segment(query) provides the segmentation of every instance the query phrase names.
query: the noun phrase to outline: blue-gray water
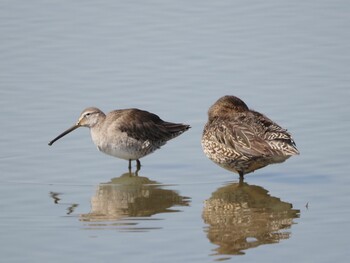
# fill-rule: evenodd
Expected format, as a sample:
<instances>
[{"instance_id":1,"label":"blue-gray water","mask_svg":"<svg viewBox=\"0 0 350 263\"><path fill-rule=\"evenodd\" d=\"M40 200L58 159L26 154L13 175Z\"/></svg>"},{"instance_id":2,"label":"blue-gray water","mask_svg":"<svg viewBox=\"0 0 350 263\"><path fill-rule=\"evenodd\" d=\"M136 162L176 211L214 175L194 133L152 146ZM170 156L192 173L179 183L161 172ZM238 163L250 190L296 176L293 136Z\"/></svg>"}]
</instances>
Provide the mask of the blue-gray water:
<instances>
[{"instance_id":1,"label":"blue-gray water","mask_svg":"<svg viewBox=\"0 0 350 263\"><path fill-rule=\"evenodd\" d=\"M350 4L345 1L114 1L0 1L0 101L1 109L0 172L0 251L2 262L209 262L224 259L237 262L345 262L350 256L348 247L350 207L349 147L348 138L349 128ZM247 176L245 185L237 190L237 176L215 165L204 156L199 142L208 107L217 99L227 94L239 96L251 107L264 113L291 132L301 153L282 164L267 167ZM107 112L119 108L137 107L156 113L165 120L191 124L192 129L170 142L160 150L143 159L139 178L126 177L127 162L101 154L95 148L86 129L80 128L50 147L47 142L76 122L81 111L88 106L96 106Z\"/></svg>"}]
</instances>

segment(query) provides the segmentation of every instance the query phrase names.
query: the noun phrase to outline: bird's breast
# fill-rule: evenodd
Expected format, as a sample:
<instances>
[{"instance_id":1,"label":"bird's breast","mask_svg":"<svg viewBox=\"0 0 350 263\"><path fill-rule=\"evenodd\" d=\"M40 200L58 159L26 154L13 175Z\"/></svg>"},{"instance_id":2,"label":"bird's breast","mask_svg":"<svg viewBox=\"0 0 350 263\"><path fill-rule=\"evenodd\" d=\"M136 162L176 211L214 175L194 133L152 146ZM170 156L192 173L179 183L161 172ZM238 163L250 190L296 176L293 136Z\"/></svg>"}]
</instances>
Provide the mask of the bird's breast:
<instances>
[{"instance_id":1,"label":"bird's breast","mask_svg":"<svg viewBox=\"0 0 350 263\"><path fill-rule=\"evenodd\" d=\"M152 146L149 141L141 141L136 139L129 136L124 132L117 132L113 134L105 134L101 133L91 130L91 137L98 150L106 154L119 158L128 160L130 159L135 160L133 159L138 159L154 151L156 148Z\"/></svg>"}]
</instances>

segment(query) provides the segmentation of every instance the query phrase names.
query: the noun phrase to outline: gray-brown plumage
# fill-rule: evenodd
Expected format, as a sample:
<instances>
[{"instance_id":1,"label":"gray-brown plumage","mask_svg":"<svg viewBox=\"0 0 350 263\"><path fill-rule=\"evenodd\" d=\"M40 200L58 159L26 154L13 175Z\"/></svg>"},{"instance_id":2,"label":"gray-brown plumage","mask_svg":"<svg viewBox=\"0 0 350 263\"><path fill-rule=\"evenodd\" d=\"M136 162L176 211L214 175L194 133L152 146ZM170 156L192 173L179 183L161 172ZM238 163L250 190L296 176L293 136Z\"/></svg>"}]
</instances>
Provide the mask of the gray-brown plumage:
<instances>
[{"instance_id":1,"label":"gray-brown plumage","mask_svg":"<svg viewBox=\"0 0 350 263\"><path fill-rule=\"evenodd\" d=\"M291 156L300 154L290 133L261 113L249 109L247 105L241 100L234 96L224 96L215 102L210 108L208 112L208 121L205 126L202 137L202 147L207 157L217 164L228 170L238 173L242 180L244 175L266 166L270 164L283 162Z\"/></svg>"},{"instance_id":2,"label":"gray-brown plumage","mask_svg":"<svg viewBox=\"0 0 350 263\"><path fill-rule=\"evenodd\" d=\"M57 140L79 127L86 127L90 128L91 136L94 143L100 151L118 158L129 160L129 169L131 169L131 160L137 160L137 170L139 170L141 165L139 159L153 152L157 149L166 144L167 141L178 136L190 128L190 126L185 124L167 122L162 120L156 115L152 113L134 108L130 109L114 110L106 115L99 108L91 107L84 110L81 114L77 123L51 141L48 145L52 145Z\"/></svg>"}]
</instances>

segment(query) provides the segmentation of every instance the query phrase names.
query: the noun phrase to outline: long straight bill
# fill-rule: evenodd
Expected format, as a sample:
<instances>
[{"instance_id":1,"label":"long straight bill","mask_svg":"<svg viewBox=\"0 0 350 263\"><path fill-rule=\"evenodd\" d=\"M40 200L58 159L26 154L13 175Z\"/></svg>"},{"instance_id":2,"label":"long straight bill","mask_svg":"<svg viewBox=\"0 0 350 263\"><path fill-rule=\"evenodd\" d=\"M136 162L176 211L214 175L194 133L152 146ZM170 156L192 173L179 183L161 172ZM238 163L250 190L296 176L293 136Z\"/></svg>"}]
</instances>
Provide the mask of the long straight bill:
<instances>
[{"instance_id":1,"label":"long straight bill","mask_svg":"<svg viewBox=\"0 0 350 263\"><path fill-rule=\"evenodd\" d=\"M75 124L75 125L65 131L59 135L47 144L50 146L56 141L63 137L69 133L80 127L79 125Z\"/></svg>"}]
</instances>

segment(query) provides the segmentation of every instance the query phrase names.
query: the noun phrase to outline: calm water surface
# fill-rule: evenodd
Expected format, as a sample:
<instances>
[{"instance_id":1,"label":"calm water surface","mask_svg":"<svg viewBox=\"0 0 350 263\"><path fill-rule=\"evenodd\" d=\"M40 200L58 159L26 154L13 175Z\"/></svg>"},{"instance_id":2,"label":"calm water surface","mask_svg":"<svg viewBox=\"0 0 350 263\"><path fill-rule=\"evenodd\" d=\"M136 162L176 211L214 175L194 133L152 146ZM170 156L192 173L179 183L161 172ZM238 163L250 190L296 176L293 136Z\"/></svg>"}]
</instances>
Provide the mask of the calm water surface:
<instances>
[{"instance_id":1,"label":"calm water surface","mask_svg":"<svg viewBox=\"0 0 350 263\"><path fill-rule=\"evenodd\" d=\"M218 260L241 262L346 262L350 256L348 245L350 229L350 185L348 153L349 107L350 25L350 5L345 1L310 1L299 3L288 1L147 1L40 1L0 1L0 95L2 136L0 142L0 253L4 262L210 262ZM268 167L247 176L244 184L239 184L237 176L211 163L202 153L200 138L208 107L218 98L227 94L239 96L251 107L266 114L293 134L301 154L281 164ZM170 142L160 150L142 160L143 165L138 177L127 174L127 162L101 154L95 148L86 129L78 129L51 147L47 145L48 141L73 124L86 106L96 106L107 112L117 108L137 107L156 113L166 120L191 124L192 129Z\"/></svg>"}]
</instances>

